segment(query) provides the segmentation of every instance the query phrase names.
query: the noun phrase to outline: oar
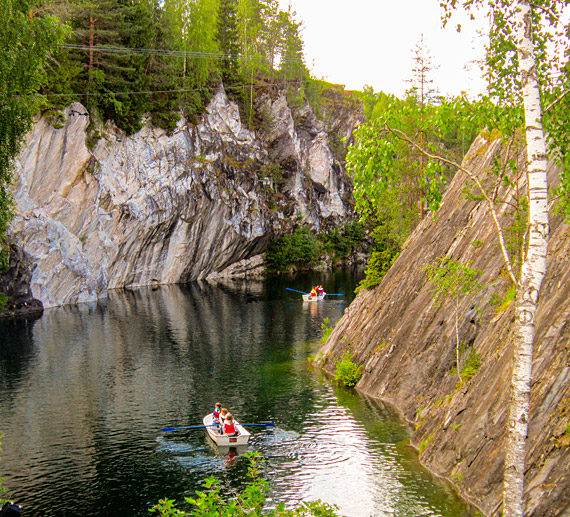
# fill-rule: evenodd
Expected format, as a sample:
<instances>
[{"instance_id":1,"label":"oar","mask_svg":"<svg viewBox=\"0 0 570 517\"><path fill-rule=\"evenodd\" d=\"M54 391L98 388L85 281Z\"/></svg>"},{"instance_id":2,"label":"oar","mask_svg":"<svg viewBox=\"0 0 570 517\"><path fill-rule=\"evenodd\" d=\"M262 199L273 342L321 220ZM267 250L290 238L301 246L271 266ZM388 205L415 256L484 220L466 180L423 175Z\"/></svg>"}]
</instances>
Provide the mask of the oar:
<instances>
[{"instance_id":1,"label":"oar","mask_svg":"<svg viewBox=\"0 0 570 517\"><path fill-rule=\"evenodd\" d=\"M305 292L304 292L293 289L286 287L286 290L292 291L303 294L310 294Z\"/></svg>"},{"instance_id":2,"label":"oar","mask_svg":"<svg viewBox=\"0 0 570 517\"><path fill-rule=\"evenodd\" d=\"M194 429L210 427L217 427L217 424L214 424L210 425L199 425L184 427L167 427L162 429L162 432L168 432L180 430Z\"/></svg>"},{"instance_id":3,"label":"oar","mask_svg":"<svg viewBox=\"0 0 570 517\"><path fill-rule=\"evenodd\" d=\"M334 294L330 293L326 293L327 296L344 296L344 294L342 293Z\"/></svg>"},{"instance_id":4,"label":"oar","mask_svg":"<svg viewBox=\"0 0 570 517\"><path fill-rule=\"evenodd\" d=\"M217 424L213 424L211 425L199 425L184 427L167 427L162 429L162 432L168 432L180 430L196 429L200 428L213 427L217 427ZM275 427L275 423L267 422L265 423L259 423L237 424L243 426L258 426L271 427Z\"/></svg>"}]
</instances>

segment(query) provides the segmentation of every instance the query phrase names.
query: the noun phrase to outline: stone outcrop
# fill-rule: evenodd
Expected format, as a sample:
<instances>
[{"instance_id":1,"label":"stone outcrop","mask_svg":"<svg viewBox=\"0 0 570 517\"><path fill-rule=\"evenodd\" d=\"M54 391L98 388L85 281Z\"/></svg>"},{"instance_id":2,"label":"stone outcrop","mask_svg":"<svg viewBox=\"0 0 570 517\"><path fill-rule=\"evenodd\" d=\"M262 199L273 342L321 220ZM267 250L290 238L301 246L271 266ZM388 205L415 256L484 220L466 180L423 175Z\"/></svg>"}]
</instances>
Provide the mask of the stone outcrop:
<instances>
[{"instance_id":1,"label":"stone outcrop","mask_svg":"<svg viewBox=\"0 0 570 517\"><path fill-rule=\"evenodd\" d=\"M0 283L3 287L2 292L7 298L4 310L0 311L0 317L8 318L16 316L35 317L41 316L43 312L43 307L40 301L34 298L31 292L30 285L31 276L30 263L29 259L25 256L21 249L11 246L8 252L8 268L0 274Z\"/></svg>"},{"instance_id":2,"label":"stone outcrop","mask_svg":"<svg viewBox=\"0 0 570 517\"><path fill-rule=\"evenodd\" d=\"M420 449L420 459L429 469L455 483L460 493L479 507L485 515L499 515L501 508L504 451L509 403L514 306L494 302L503 299L509 286L492 219L484 202L465 194L466 175L458 172L451 184L436 219L426 218L408 240L399 258L376 289L361 292L350 306L319 353L318 363L332 373L345 350L350 349L354 361L363 365L363 377L356 387L367 394L393 403L416 428L411 442ZM536 332L526 477L526 516L570 515L570 479L567 472L570 459L570 366L569 358L570 322L570 227L557 216L552 215L547 276L543 284ZM463 352L460 365L464 364L473 349L480 355L481 363L474 376L462 385L453 369L455 365L455 331L454 302L449 300L441 306L435 305L424 267L435 263L435 258L446 256L471 264L482 271L481 282L484 288L473 300L465 297L459 308L459 329ZM478 138L465 162L484 183L490 181L492 159L500 150L499 144ZM497 205L503 227L513 226L508 203L513 201L515 190L502 186L496 198L506 201ZM556 185L557 171L550 168L550 185ZM522 177L518 189L525 190Z\"/></svg>"},{"instance_id":3,"label":"stone outcrop","mask_svg":"<svg viewBox=\"0 0 570 517\"><path fill-rule=\"evenodd\" d=\"M198 126L182 119L171 135L146 123L142 130L130 137L108 125L100 139L89 144L89 113L80 103L72 103L63 114L63 122L55 127L42 117L35 123L16 162L14 193L16 215L9 230L9 239L29 256L32 295L47 307L97 300L112 288L178 283L211 277L254 274L263 270L261 257L271 237L290 230L298 217L319 231L353 216L351 183L341 162L334 156L329 146L327 125L315 117L307 105L296 108L305 117L302 128L282 92L275 90L260 94L257 110L265 112L269 121L264 131L251 131L241 121L238 106L228 98L221 86L210 102ZM361 116L357 111L351 120L334 122L349 133Z\"/></svg>"}]
</instances>

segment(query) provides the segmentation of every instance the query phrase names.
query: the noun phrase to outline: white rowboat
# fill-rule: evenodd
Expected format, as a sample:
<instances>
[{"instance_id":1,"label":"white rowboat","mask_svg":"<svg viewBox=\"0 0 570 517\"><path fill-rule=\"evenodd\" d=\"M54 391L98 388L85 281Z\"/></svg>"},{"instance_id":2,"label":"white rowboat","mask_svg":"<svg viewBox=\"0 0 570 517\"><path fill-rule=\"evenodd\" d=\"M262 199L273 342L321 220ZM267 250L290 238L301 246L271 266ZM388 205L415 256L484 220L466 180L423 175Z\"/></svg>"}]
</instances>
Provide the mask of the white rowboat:
<instances>
[{"instance_id":1,"label":"white rowboat","mask_svg":"<svg viewBox=\"0 0 570 517\"><path fill-rule=\"evenodd\" d=\"M220 433L220 429L216 426L213 425L213 414L209 413L203 418L203 422L206 427L207 432L211 439L219 446L233 446L246 445L251 435L246 429L234 420L236 429L240 434L237 436L230 436Z\"/></svg>"},{"instance_id":2,"label":"white rowboat","mask_svg":"<svg viewBox=\"0 0 570 517\"><path fill-rule=\"evenodd\" d=\"M324 293L315 296L311 296L311 294L304 294L302 295L303 301L311 302L314 301L318 301L323 300L326 295L326 293L322 292Z\"/></svg>"}]
</instances>

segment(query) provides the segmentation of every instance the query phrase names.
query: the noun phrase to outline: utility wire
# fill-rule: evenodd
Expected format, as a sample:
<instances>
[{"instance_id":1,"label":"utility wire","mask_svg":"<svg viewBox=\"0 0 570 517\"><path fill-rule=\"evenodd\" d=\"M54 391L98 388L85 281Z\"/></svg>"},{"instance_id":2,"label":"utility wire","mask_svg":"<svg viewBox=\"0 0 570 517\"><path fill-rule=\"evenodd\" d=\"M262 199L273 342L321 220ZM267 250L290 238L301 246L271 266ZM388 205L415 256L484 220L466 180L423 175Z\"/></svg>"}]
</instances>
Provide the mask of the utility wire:
<instances>
[{"instance_id":1,"label":"utility wire","mask_svg":"<svg viewBox=\"0 0 570 517\"><path fill-rule=\"evenodd\" d=\"M176 57L184 57L208 59L215 59L219 60L224 59L237 60L241 59L262 61L268 58L260 55L244 55L230 54L215 52L189 51L166 49L152 49L140 48L96 46L91 47L84 45L61 44L56 47L67 49L126 54L137 55L160 55ZM303 62L302 58L290 57L281 57L279 62Z\"/></svg>"},{"instance_id":2,"label":"utility wire","mask_svg":"<svg viewBox=\"0 0 570 517\"><path fill-rule=\"evenodd\" d=\"M182 88L178 89L160 90L133 91L123 92L103 92L81 93L38 93L27 95L14 95L14 97L29 97L33 96L52 97L85 97L118 96L154 94L165 93L201 92L211 90L213 89L209 87L202 87L200 88L194 88L186 89ZM256 86L256 82L251 84L246 84L231 86L224 85L224 89L228 90L229 89L248 89ZM312 81L309 80L294 80L295 83L308 84Z\"/></svg>"}]
</instances>

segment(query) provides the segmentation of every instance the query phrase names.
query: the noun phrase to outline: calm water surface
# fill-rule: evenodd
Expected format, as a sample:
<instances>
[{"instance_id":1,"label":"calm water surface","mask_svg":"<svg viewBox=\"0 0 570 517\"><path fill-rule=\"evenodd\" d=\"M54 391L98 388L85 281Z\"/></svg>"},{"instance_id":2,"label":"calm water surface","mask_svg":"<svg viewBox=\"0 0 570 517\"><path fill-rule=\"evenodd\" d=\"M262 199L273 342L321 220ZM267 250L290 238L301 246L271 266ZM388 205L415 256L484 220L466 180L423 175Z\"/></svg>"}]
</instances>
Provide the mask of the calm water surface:
<instances>
[{"instance_id":1,"label":"calm water surface","mask_svg":"<svg viewBox=\"0 0 570 517\"><path fill-rule=\"evenodd\" d=\"M269 505L319 499L338 506L340 514L348 516L455 516L471 515L448 487L424 472L407 441L410 431L390 409L351 390L341 390L308 364L307 357L317 352L324 318L336 323L351 300L356 278L351 272L327 275L217 284L195 283L191 285L113 292L101 303L47 310L38 321L0 322L0 434L4 434L0 473L9 496L25 508L24 516L146 516L151 505L164 496L183 502L184 496L192 496L210 474L220 478L225 494L244 486L248 463L244 451L258 451L263 461L262 474L270 483ZM202 429L163 434L162 427L197 425L218 399L242 422L274 421L276 428L251 427L252 439L245 449L217 449ZM312 282L322 283L327 291L348 295L308 304L284 287L307 291Z\"/></svg>"}]
</instances>

